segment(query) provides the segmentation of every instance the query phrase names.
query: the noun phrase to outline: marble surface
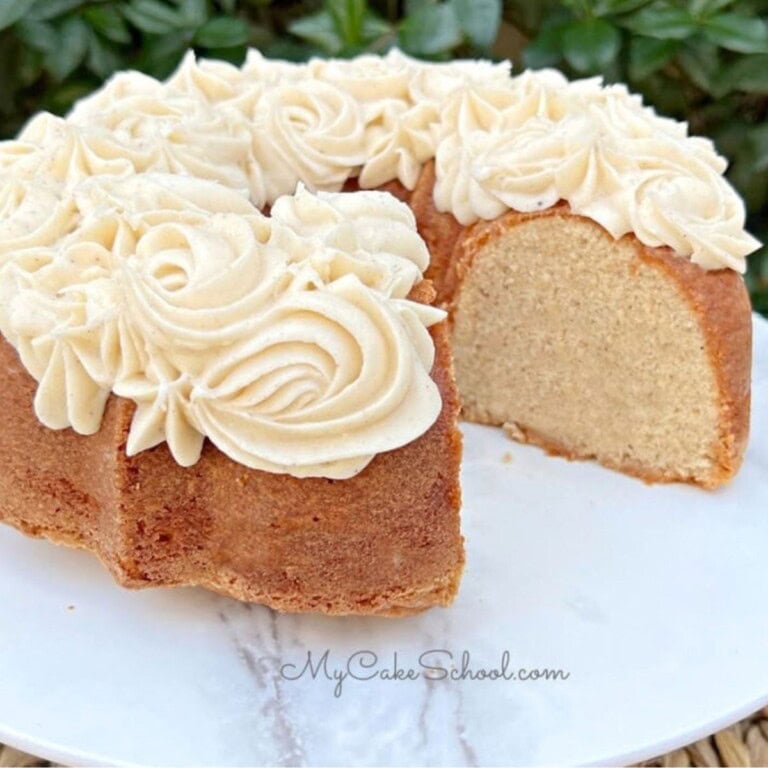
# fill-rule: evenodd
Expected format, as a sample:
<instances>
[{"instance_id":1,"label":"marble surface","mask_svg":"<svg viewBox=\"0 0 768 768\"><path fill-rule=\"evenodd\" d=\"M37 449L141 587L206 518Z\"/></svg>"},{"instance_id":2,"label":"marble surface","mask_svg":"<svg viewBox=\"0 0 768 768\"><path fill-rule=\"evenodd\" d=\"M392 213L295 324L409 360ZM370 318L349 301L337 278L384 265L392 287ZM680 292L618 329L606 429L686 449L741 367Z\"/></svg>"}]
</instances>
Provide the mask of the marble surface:
<instances>
[{"instance_id":1,"label":"marble surface","mask_svg":"<svg viewBox=\"0 0 768 768\"><path fill-rule=\"evenodd\" d=\"M466 424L466 457L463 474L468 565L460 595L453 607L402 620L284 616L196 590L122 591L90 555L27 539L9 529L0 528L0 740L52 759L78 764L249 765L459 765L629 763L694 740L768 703L768 613L763 609L768 581L768 431L768 323L756 320L753 431L745 467L732 485L713 494L683 486L649 486L590 464L569 463L509 442L496 430ZM547 668L569 672L568 680L450 680L418 667L420 655L431 649L453 652L456 673L466 649L472 671L498 667L506 650L509 670ZM352 666L360 676L378 673L372 680L343 679L338 697L334 675L359 650L378 654L375 666L363 667L369 656L354 656ZM295 677L310 652L317 663L328 649L328 675ZM416 680L382 679L393 668L395 652L399 669L415 668ZM447 660L443 654L422 659L428 663Z\"/></svg>"}]
</instances>

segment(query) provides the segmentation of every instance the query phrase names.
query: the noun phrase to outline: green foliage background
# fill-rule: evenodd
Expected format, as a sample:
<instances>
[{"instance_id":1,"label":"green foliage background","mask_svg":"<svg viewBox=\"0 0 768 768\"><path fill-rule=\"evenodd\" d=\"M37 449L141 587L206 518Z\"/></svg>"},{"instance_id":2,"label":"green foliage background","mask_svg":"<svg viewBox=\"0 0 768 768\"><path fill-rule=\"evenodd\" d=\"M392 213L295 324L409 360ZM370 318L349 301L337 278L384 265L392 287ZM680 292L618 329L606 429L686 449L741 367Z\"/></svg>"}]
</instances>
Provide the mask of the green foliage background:
<instances>
[{"instance_id":1,"label":"green foliage background","mask_svg":"<svg viewBox=\"0 0 768 768\"><path fill-rule=\"evenodd\" d=\"M750 228L762 241L768 241L768 0L304 0L13 0L0 0L0 137L11 137L31 114L41 109L62 113L116 70L135 68L161 78L169 74L190 46L203 55L240 63L250 45L269 55L299 60L315 55L350 56L366 50L380 52L396 44L414 56L442 60L463 55L512 59L516 67L558 66L572 76L603 75L610 81L625 81L664 113L689 121L694 132L711 136L731 162L729 177L748 202ZM768 247L750 259L748 281L756 309L768 315Z\"/></svg>"}]
</instances>

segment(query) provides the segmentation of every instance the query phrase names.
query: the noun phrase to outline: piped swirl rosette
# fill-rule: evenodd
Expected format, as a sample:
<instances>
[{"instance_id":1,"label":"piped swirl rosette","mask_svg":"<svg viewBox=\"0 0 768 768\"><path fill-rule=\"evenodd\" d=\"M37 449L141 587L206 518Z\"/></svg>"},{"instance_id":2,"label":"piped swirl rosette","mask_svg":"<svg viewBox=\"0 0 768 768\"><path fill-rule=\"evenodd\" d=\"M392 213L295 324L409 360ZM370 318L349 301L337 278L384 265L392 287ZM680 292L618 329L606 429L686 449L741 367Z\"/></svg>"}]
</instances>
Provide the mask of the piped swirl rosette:
<instances>
[{"instance_id":1,"label":"piped swirl rosette","mask_svg":"<svg viewBox=\"0 0 768 768\"><path fill-rule=\"evenodd\" d=\"M205 436L236 460L251 466L303 476L345 477L358 471L379 451L398 447L424 433L439 412L440 398L428 375L434 352L427 329L442 313L406 300L429 261L409 210L384 193L336 194L352 178L364 190L395 180L414 190L425 162L435 159L434 205L466 225L513 210L533 212L566 201L574 213L594 219L616 238L631 233L650 247L667 246L706 269L745 270L745 257L760 244L745 231L745 206L723 176L727 165L707 139L688 136L687 125L658 116L622 85L605 86L598 78L571 82L552 69L510 77L508 65L477 61L438 64L418 62L395 50L386 55L296 64L266 59L252 50L241 67L197 59L190 53L166 83L134 72L120 73L63 119L44 113L33 118L15 140L0 144L0 329L39 384L34 406L44 424L88 434L97 430L110 392L132 399L137 407L128 442L131 454L164 442L185 466L198 460Z\"/></svg>"},{"instance_id":2,"label":"piped swirl rosette","mask_svg":"<svg viewBox=\"0 0 768 768\"><path fill-rule=\"evenodd\" d=\"M406 299L427 264L426 248L416 233L412 212L394 198L381 193L313 194L302 188L295 197L276 201L274 217L261 215L242 194L214 183L162 174L145 174L129 177L96 177L77 186L69 198L59 186L55 205L49 206L50 189L18 189L18 182L5 182L0 192L8 232L22 245L2 254L0 331L18 348L23 363L39 383L34 405L41 422L54 429L70 427L83 434L97 432L110 392L134 401L136 407L126 447L130 455L166 442L175 459L185 467L198 461L206 437L231 458L249 467L303 477L347 478L361 471L377 453L399 447L422 435L440 414L441 396L429 375L435 350L427 327L442 319L445 313ZM42 223L29 199L36 193L40 204L59 212ZM381 233L392 235L385 249Z\"/></svg>"},{"instance_id":3,"label":"piped swirl rosette","mask_svg":"<svg viewBox=\"0 0 768 768\"><path fill-rule=\"evenodd\" d=\"M531 71L510 78L509 64L480 61L421 63L394 49L384 56L363 55L350 60L312 60L304 65L270 60L251 50L242 66L187 57L165 83L135 72L118 73L102 89L78 104L65 121L45 114L32 121L16 142L0 144L0 169L18 176L51 175L67 188L92 175L164 172L206 178L238 190L247 189L254 206L268 207L303 183L312 190L339 191L351 177L365 190L395 180L414 190L425 163L435 159L434 204L466 225L513 210L530 212L566 201L573 212L596 220L616 238L630 232L650 247L667 246L706 269L745 270L745 257L760 244L746 232L744 204L723 177L726 165L709 140L688 136L687 124L658 116L622 85L605 85L597 78L569 82L556 70Z\"/></svg>"}]
</instances>

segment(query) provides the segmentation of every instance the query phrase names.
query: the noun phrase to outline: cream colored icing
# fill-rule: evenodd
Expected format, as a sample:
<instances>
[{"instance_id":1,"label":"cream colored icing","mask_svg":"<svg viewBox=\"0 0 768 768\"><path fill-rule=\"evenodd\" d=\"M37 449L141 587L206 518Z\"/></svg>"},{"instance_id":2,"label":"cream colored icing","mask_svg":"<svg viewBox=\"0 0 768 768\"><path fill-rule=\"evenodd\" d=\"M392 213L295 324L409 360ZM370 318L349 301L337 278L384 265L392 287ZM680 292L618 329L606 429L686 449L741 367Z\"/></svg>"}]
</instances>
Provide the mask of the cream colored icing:
<instances>
[{"instance_id":1,"label":"cream colored icing","mask_svg":"<svg viewBox=\"0 0 768 768\"><path fill-rule=\"evenodd\" d=\"M184 466L196 462L206 436L231 457L249 466L303 476L349 477L367 464L375 453L402 445L426 431L440 410L439 396L428 375L434 350L426 329L443 315L406 299L427 266L428 256L409 209L383 193L338 194L350 178L365 189L396 180L413 190L425 162L435 159L434 205L466 225L513 210L536 211L565 200L575 213L594 219L616 238L632 231L647 246L667 246L706 269L745 270L745 256L760 245L745 230L744 205L723 176L727 165L707 139L687 136L687 125L658 116L625 88L592 79L570 82L553 69L510 76L508 65L485 62L423 63L392 50L388 55L295 64L268 60L252 50L241 68L188 56L164 84L136 72L120 73L63 119L41 113L13 141L0 143L0 331L18 348L23 362L39 383L34 407L44 424L91 434L98 426L110 391L138 404L127 447L132 454L164 441ZM256 209L271 206L270 219Z\"/></svg>"},{"instance_id":2,"label":"cream colored icing","mask_svg":"<svg viewBox=\"0 0 768 768\"><path fill-rule=\"evenodd\" d=\"M152 170L201 176L235 188L248 187L253 204L263 208L304 182L310 189L337 191L353 176L362 188L377 187L395 179L413 190L425 162L436 159L435 203L438 210L452 213L462 225L496 217L507 210L536 211L564 199L575 213L595 219L617 238L630 231L649 246L666 245L707 269L727 267L744 272L746 255L760 246L744 229L744 204L722 178L726 164L708 140L687 135L687 125L657 115L622 85L603 85L599 77L571 82L554 70L531 71L510 78L508 63L473 61L438 64L419 62L394 49L384 56L365 55L349 60L313 60L304 65L269 60L252 50L241 68L220 62L197 61L191 52L165 84L135 73L122 73L74 109L68 121L79 125L77 136L60 136L55 164L72 166L56 177L77 179L84 173L125 173ZM42 160L19 143L0 152L0 164L34 169ZM698 185L709 185L708 193L681 200L675 194ZM65 130L48 123L46 132Z\"/></svg>"},{"instance_id":3,"label":"cream colored icing","mask_svg":"<svg viewBox=\"0 0 768 768\"><path fill-rule=\"evenodd\" d=\"M252 135L254 164L261 170L267 203L285 194L292 194L300 181L312 189L339 190L365 158L364 131L361 107L353 98L338 87L319 81L303 81L279 84L265 91L256 103L249 121Z\"/></svg>"},{"instance_id":4,"label":"cream colored icing","mask_svg":"<svg viewBox=\"0 0 768 768\"><path fill-rule=\"evenodd\" d=\"M100 160L119 158L129 169L128 173L159 172L182 174L215 181L233 188L251 187L250 134L244 122L242 110L249 102L242 94L242 79L232 76L240 70L220 62L196 62L191 54L185 58L176 74L165 84L135 72L118 73L94 94L78 103L67 118L67 128L75 133L90 157L94 155ZM120 172L107 169L88 174Z\"/></svg>"},{"instance_id":5,"label":"cream colored icing","mask_svg":"<svg viewBox=\"0 0 768 768\"><path fill-rule=\"evenodd\" d=\"M241 192L207 181L175 175L146 173L127 177L97 176L68 190L7 181L0 191L0 201L8 242L17 243L0 265L0 330L18 349L23 363L38 383L34 409L42 423L54 429L70 427L85 435L98 431L109 392L134 400L136 407L126 446L130 456L165 441L177 462L187 467L199 459L205 437L236 461L250 467L302 477L346 478L362 470L378 452L398 448L423 434L438 416L442 398L429 375L435 351L427 328L445 317L442 311L406 299L429 262L410 209L389 195L376 192L314 195L302 187L296 196L276 201L272 218L262 215Z\"/></svg>"},{"instance_id":6,"label":"cream colored icing","mask_svg":"<svg viewBox=\"0 0 768 768\"><path fill-rule=\"evenodd\" d=\"M387 297L405 298L429 265L429 254L424 242L417 232L415 218L407 206L392 206L390 194L370 191L366 195L322 192L310 194L301 184L295 195L282 197L271 209L272 221L283 223L287 227L275 229L275 238L291 238L292 242L284 244L284 249L291 253L302 254L302 259L328 282L343 274L353 273L365 284Z\"/></svg>"}]
</instances>

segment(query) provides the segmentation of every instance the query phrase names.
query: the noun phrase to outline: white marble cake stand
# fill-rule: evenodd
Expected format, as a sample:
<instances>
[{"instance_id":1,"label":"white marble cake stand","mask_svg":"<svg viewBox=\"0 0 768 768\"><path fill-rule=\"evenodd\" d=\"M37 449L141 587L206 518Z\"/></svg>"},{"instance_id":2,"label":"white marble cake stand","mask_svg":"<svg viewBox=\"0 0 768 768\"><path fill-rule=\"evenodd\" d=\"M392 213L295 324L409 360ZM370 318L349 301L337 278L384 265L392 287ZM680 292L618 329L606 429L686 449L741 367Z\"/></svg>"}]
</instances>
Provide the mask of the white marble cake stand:
<instances>
[{"instance_id":1,"label":"white marble cake stand","mask_svg":"<svg viewBox=\"0 0 768 768\"><path fill-rule=\"evenodd\" d=\"M627 763L664 752L729 724L768 702L768 428L768 323L756 319L752 439L743 470L731 486L712 494L684 486L651 487L593 465L548 458L539 450L512 444L497 430L467 425L463 476L468 564L460 596L453 607L402 620L281 616L197 590L122 591L91 556L25 538L9 529L0 529L0 740L50 759L77 764L214 765L459 765ZM333 696L335 682L306 675L294 681L278 674L281 663L302 666L310 649L316 659L327 649L330 674L357 650L375 651L379 662L365 674L391 669L396 650L400 669L418 666L419 655L431 649L470 653L470 669L497 668L505 649L510 655L509 669L543 667L566 670L571 677L562 681L448 680L421 674L416 680L344 680L340 697Z\"/></svg>"}]
</instances>

